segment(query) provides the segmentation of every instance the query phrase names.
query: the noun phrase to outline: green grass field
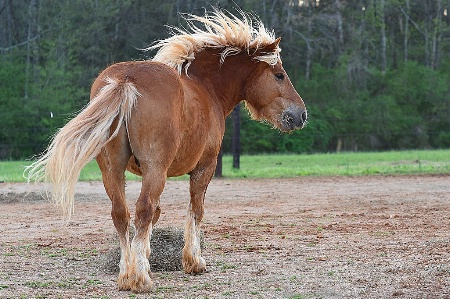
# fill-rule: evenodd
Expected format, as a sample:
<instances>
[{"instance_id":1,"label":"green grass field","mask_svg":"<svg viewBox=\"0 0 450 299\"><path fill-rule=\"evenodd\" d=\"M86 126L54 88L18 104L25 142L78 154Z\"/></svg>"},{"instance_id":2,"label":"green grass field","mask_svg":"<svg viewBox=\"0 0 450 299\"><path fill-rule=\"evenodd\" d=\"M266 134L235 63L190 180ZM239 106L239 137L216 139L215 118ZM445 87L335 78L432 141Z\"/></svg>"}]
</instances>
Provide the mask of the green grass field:
<instances>
[{"instance_id":1,"label":"green grass field","mask_svg":"<svg viewBox=\"0 0 450 299\"><path fill-rule=\"evenodd\" d=\"M241 168L237 170L232 168L232 156L223 156L223 175L227 178L280 178L300 176L323 176L346 175L381 175L404 174L450 174L450 150L423 150L421 151L407 151L364 153L351 153L299 155L259 155L251 156L247 155L241 156ZM24 167L31 163L28 161L2 161L0 165L0 182L24 182L23 173ZM94 180L101 180L101 174L95 161L91 161L82 171L80 179L85 181ZM139 178L127 172L127 179L137 179ZM178 179L187 179L186 175Z\"/></svg>"}]
</instances>

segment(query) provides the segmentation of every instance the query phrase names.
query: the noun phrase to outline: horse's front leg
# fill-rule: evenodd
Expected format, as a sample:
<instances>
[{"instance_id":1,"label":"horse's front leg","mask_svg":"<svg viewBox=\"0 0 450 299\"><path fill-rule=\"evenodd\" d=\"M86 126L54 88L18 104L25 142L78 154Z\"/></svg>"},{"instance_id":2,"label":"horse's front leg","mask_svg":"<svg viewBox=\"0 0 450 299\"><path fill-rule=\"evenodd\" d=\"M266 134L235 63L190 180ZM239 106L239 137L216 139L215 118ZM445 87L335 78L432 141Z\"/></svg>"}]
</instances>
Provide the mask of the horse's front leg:
<instances>
[{"instance_id":1,"label":"horse's front leg","mask_svg":"<svg viewBox=\"0 0 450 299\"><path fill-rule=\"evenodd\" d=\"M200 223L204 214L204 198L206 190L214 172L216 164L214 158L214 163L204 167L199 166L190 173L190 201L185 229L185 245L183 251L182 263L185 273L195 274L200 273L206 270L206 263L204 259L201 255L200 236Z\"/></svg>"},{"instance_id":2,"label":"horse's front leg","mask_svg":"<svg viewBox=\"0 0 450 299\"><path fill-rule=\"evenodd\" d=\"M153 172L145 174L143 178L141 193L136 204L136 208L135 223L136 233L131 243L130 265L129 272L129 278L131 290L135 292L147 292L152 288L153 284L150 277L150 266L149 262L150 252L150 242L152 231L152 225L156 222L159 215L159 199L164 187L166 178L164 172L151 171Z\"/></svg>"}]
</instances>

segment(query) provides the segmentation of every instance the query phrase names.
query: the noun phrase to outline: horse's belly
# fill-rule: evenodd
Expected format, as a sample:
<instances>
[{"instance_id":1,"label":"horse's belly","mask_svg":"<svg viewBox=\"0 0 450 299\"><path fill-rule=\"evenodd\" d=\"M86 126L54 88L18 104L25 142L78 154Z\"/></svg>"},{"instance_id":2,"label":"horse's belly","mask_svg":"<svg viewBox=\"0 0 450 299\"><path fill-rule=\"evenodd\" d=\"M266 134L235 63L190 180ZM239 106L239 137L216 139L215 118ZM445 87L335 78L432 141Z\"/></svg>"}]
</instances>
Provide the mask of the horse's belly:
<instances>
[{"instance_id":1,"label":"horse's belly","mask_svg":"<svg viewBox=\"0 0 450 299\"><path fill-rule=\"evenodd\" d=\"M191 172L196 166L202 154L202 150L196 149L198 150L187 150L182 147L173 161L170 166L168 170L167 177L175 177L183 175Z\"/></svg>"}]
</instances>

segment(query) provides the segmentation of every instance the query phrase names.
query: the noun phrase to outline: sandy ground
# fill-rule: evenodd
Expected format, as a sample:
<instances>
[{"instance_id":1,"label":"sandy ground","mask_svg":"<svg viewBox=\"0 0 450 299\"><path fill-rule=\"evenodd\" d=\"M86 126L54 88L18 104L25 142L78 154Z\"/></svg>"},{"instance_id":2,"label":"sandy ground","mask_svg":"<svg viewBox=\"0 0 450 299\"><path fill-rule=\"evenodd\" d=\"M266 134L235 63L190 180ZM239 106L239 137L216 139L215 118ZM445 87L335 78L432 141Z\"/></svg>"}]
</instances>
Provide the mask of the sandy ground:
<instances>
[{"instance_id":1,"label":"sandy ground","mask_svg":"<svg viewBox=\"0 0 450 299\"><path fill-rule=\"evenodd\" d=\"M110 203L100 182L84 182L77 185L76 213L69 224L65 226L57 209L39 196L43 185L33 185L0 183L0 298L446 298L450 298L450 176L377 176L371 177L303 177L289 179L247 180L213 180L208 190L206 200L206 213L203 224L207 272L201 275L191 276L178 271L152 273L156 288L149 294L136 294L117 290L115 282L117 273L105 270L109 250L117 245L110 215ZM161 198L162 214L158 225L162 227L173 226L183 227L189 193L187 181L169 181ZM127 193L132 210L140 189L140 182L130 182L127 186Z\"/></svg>"}]
</instances>

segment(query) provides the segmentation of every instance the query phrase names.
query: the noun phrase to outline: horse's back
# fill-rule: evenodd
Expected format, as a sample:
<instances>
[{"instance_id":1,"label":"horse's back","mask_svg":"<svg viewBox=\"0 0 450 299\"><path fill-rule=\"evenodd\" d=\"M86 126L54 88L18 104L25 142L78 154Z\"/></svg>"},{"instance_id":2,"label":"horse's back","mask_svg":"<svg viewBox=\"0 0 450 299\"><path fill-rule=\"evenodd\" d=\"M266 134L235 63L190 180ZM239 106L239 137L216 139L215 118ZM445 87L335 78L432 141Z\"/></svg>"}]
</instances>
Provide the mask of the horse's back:
<instances>
[{"instance_id":1,"label":"horse's back","mask_svg":"<svg viewBox=\"0 0 450 299\"><path fill-rule=\"evenodd\" d=\"M149 93L156 97L161 94L166 95L174 93L174 92L179 93L182 88L178 74L170 67L162 63L150 61L133 61L129 62L122 62L111 65L101 72L94 82L91 89L91 99L98 93L101 88L107 84L106 81L107 78L111 79L118 83L132 83L140 93Z\"/></svg>"}]
</instances>

